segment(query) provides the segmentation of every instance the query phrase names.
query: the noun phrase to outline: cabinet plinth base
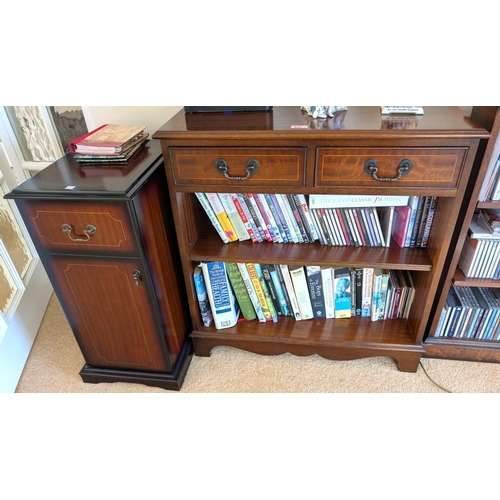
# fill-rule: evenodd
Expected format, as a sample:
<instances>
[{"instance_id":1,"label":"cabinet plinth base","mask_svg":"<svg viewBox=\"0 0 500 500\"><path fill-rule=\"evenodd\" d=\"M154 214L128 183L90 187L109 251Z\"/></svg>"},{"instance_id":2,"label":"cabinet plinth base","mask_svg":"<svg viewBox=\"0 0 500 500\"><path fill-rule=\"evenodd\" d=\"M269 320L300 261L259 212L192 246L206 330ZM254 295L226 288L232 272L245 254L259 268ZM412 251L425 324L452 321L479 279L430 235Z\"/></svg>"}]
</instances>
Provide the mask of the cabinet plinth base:
<instances>
[{"instance_id":1,"label":"cabinet plinth base","mask_svg":"<svg viewBox=\"0 0 500 500\"><path fill-rule=\"evenodd\" d=\"M430 337L424 343L425 352L424 357L429 358L448 359L455 360L481 362L500 363L500 344L491 342L482 341L466 340L440 339L436 340Z\"/></svg>"},{"instance_id":2,"label":"cabinet plinth base","mask_svg":"<svg viewBox=\"0 0 500 500\"><path fill-rule=\"evenodd\" d=\"M137 383L149 386L158 387L167 390L179 391L181 388L193 355L193 350L191 342L187 341L176 363L176 369L171 373L141 372L130 370L110 368L93 367L86 364L80 372L80 376L85 383L111 383L116 382Z\"/></svg>"},{"instance_id":3,"label":"cabinet plinth base","mask_svg":"<svg viewBox=\"0 0 500 500\"><path fill-rule=\"evenodd\" d=\"M193 342L195 355L209 357L213 348L217 346L228 346L263 355L278 355L288 353L298 356L310 356L316 354L326 359L341 361L359 359L379 356L390 357L396 360L400 371L415 373L418 368L420 359L424 352L423 346L413 345L377 346L376 344L364 345L359 344L356 346L333 342L329 345L314 343L297 343L287 342L282 339L276 338L271 341L267 339L246 339L239 337L232 338L223 334L219 335L207 334L195 330L191 335Z\"/></svg>"}]
</instances>

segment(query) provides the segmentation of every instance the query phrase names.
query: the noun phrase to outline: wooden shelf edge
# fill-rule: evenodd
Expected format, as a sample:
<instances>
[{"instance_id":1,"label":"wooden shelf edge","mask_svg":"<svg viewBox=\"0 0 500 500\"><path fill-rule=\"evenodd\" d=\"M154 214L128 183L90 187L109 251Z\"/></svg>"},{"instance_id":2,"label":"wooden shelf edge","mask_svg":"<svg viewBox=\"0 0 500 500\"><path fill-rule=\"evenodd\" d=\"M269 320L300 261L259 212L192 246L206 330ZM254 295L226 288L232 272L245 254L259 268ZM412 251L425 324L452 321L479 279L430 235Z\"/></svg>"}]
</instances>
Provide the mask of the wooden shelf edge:
<instances>
[{"instance_id":1,"label":"wooden shelf edge","mask_svg":"<svg viewBox=\"0 0 500 500\"><path fill-rule=\"evenodd\" d=\"M464 361L483 362L500 363L500 342L491 342L485 341L481 343L477 341L452 339L440 339L428 338L424 343L424 353L423 357L431 358L457 360Z\"/></svg>"}]
</instances>

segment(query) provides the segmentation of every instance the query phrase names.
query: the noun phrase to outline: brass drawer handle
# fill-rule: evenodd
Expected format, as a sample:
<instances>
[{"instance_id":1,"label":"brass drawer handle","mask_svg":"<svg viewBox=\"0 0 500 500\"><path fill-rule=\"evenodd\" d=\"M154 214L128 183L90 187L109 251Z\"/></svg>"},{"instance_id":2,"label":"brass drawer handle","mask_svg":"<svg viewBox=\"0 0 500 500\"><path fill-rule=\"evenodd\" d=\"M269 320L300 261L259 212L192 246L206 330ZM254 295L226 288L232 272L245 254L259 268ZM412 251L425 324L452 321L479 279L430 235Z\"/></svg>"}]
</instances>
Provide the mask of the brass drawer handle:
<instances>
[{"instance_id":1,"label":"brass drawer handle","mask_svg":"<svg viewBox=\"0 0 500 500\"><path fill-rule=\"evenodd\" d=\"M61 227L63 232L67 233L70 240L77 242L85 242L89 241L91 236L95 234L97 230L95 226L91 225L87 225L85 230L83 231L86 236L86 239L80 238L74 238L70 235L73 231L73 227L71 225L67 224L63 224Z\"/></svg>"},{"instance_id":2,"label":"brass drawer handle","mask_svg":"<svg viewBox=\"0 0 500 500\"><path fill-rule=\"evenodd\" d=\"M380 178L376 175L378 170L377 162L373 159L370 159L365 162L364 170L367 174L371 174L375 180L380 181L396 181L401 178L401 176L409 173L412 167L411 161L407 159L402 160L398 168L398 176L394 178Z\"/></svg>"},{"instance_id":3,"label":"brass drawer handle","mask_svg":"<svg viewBox=\"0 0 500 500\"><path fill-rule=\"evenodd\" d=\"M240 181L241 180L245 180L249 178L251 174L256 173L259 167L258 161L254 159L249 159L246 166L246 170L247 174L245 177L237 176L229 176L228 171L228 167L227 163L224 159L220 158L216 160L215 165L216 170L224 175L227 179Z\"/></svg>"}]
</instances>

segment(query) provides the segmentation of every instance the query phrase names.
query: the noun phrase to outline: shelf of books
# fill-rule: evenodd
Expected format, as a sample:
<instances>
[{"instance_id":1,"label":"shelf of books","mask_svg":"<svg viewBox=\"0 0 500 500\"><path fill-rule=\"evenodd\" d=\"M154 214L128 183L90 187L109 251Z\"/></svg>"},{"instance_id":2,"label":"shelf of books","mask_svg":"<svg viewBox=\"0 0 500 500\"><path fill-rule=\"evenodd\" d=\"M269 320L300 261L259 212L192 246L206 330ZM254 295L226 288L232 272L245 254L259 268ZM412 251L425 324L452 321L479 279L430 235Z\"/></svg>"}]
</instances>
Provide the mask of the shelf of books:
<instances>
[{"instance_id":1,"label":"shelf of books","mask_svg":"<svg viewBox=\"0 0 500 500\"><path fill-rule=\"evenodd\" d=\"M289 352L292 345L299 344L301 354L312 353L320 344L334 351L339 345L382 346L415 348L410 316L415 296L424 293L415 289L414 280L432 271L432 260L425 249L432 226L433 214L438 201L436 197L416 196L372 196L368 200L377 207L352 206L352 196L270 195L239 193L183 193L178 195L182 206L201 207L202 211L184 210L185 224L197 226L189 257L193 264L193 279L203 325L196 333L209 339L215 330L220 330L217 335L237 343L251 342L255 351L255 339L262 337L261 342L274 341L276 351ZM259 206L253 206L249 198L259 199Z\"/></svg>"},{"instance_id":2,"label":"shelf of books","mask_svg":"<svg viewBox=\"0 0 500 500\"><path fill-rule=\"evenodd\" d=\"M457 229L457 242L450 255L450 266L443 283L441 296L437 297L436 308L425 343L426 356L481 361L500 362L500 141L499 137L500 123L500 108L491 107L475 107L471 116L491 132L491 137L484 147L484 153L477 163L475 173L471 177L469 189L470 197L465 200L462 220Z\"/></svg>"}]
</instances>

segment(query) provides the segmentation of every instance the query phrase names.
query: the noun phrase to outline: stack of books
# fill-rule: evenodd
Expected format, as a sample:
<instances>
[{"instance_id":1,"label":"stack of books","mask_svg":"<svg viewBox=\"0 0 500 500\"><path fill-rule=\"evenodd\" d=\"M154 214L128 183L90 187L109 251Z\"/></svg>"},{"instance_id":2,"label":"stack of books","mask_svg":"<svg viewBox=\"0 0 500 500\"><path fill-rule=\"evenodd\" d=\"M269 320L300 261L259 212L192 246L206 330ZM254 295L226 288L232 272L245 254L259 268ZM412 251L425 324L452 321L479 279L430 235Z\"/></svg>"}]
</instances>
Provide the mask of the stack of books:
<instances>
[{"instance_id":1,"label":"stack of books","mask_svg":"<svg viewBox=\"0 0 500 500\"><path fill-rule=\"evenodd\" d=\"M108 164L126 163L145 144L149 134L145 132L145 126L134 126L105 124L73 141L69 144L69 148L75 159L79 163Z\"/></svg>"},{"instance_id":2,"label":"stack of books","mask_svg":"<svg viewBox=\"0 0 500 500\"><path fill-rule=\"evenodd\" d=\"M278 322L279 317L291 316L297 321L316 319L342 319L356 316L365 317L373 321L403 318L408 318L415 291L410 271L369 268L332 267L326 266L219 262L200 262L193 275L202 321L207 328L213 323L217 329L230 328L240 321Z\"/></svg>"}]
</instances>

